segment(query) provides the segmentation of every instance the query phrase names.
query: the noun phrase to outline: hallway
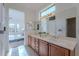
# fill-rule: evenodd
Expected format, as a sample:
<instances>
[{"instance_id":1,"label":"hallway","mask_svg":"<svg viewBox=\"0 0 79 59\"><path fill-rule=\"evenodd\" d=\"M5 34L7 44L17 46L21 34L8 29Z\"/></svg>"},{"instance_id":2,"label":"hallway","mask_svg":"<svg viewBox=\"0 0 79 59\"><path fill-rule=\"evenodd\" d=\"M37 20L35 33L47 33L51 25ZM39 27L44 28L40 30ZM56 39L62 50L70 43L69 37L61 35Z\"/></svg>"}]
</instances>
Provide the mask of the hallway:
<instances>
[{"instance_id":1,"label":"hallway","mask_svg":"<svg viewBox=\"0 0 79 59\"><path fill-rule=\"evenodd\" d=\"M27 46L22 45L20 46L19 46L15 48L11 48L10 47L9 52L7 56L38 56L31 48Z\"/></svg>"}]
</instances>

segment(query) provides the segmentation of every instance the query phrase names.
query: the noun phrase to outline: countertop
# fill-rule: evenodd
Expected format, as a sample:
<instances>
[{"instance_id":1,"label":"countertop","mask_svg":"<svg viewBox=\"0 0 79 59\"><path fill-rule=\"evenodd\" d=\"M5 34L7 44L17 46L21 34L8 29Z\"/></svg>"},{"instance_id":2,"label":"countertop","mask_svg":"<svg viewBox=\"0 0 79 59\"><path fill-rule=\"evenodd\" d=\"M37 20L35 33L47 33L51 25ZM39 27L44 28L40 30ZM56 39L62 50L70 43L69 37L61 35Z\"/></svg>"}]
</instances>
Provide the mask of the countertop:
<instances>
[{"instance_id":1,"label":"countertop","mask_svg":"<svg viewBox=\"0 0 79 59\"><path fill-rule=\"evenodd\" d=\"M75 48L77 43L77 39L76 38L66 37L62 36L61 38L60 36L58 37L51 35L45 35L47 36L44 35L40 36L39 34L35 33L29 33L30 36L35 37L39 39L43 40L50 43L57 45L70 50L74 50L74 48Z\"/></svg>"}]
</instances>

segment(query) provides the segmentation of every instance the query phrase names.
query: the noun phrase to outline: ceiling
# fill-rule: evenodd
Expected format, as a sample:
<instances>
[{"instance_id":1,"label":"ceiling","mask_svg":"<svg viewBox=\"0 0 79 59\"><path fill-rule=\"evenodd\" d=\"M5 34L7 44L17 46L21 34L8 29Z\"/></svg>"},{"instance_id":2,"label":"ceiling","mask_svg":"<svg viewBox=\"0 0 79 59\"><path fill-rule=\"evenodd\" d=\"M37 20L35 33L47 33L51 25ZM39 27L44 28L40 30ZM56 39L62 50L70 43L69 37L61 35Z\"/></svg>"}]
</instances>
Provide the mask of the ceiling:
<instances>
[{"instance_id":1,"label":"ceiling","mask_svg":"<svg viewBox=\"0 0 79 59\"><path fill-rule=\"evenodd\" d=\"M51 4L52 3L6 3L7 7L12 8L18 9L24 11L38 11L42 9Z\"/></svg>"}]
</instances>

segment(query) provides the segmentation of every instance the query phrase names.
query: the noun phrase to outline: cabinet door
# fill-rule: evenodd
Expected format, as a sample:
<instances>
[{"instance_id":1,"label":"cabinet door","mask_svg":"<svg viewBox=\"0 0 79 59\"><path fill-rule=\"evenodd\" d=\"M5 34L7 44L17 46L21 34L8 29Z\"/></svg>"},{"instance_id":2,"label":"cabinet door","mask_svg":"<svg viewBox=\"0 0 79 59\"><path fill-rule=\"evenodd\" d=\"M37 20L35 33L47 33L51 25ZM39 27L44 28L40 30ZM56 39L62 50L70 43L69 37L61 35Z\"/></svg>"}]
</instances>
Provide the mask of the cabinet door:
<instances>
[{"instance_id":1,"label":"cabinet door","mask_svg":"<svg viewBox=\"0 0 79 59\"><path fill-rule=\"evenodd\" d=\"M31 48L32 46L32 37L30 36L28 36L28 44Z\"/></svg>"},{"instance_id":2,"label":"cabinet door","mask_svg":"<svg viewBox=\"0 0 79 59\"><path fill-rule=\"evenodd\" d=\"M32 43L32 48L35 49L35 39L36 38L32 37L32 41L31 45Z\"/></svg>"},{"instance_id":3,"label":"cabinet door","mask_svg":"<svg viewBox=\"0 0 79 59\"><path fill-rule=\"evenodd\" d=\"M60 47L56 45L50 44L49 47L49 55L52 56L69 56L70 54L69 53L70 51L64 48Z\"/></svg>"},{"instance_id":4,"label":"cabinet door","mask_svg":"<svg viewBox=\"0 0 79 59\"><path fill-rule=\"evenodd\" d=\"M39 44L38 46L39 42L39 39L35 39L35 50L38 54Z\"/></svg>"},{"instance_id":5,"label":"cabinet door","mask_svg":"<svg viewBox=\"0 0 79 59\"><path fill-rule=\"evenodd\" d=\"M44 56L48 56L48 43L44 41L40 40L39 41L39 55Z\"/></svg>"}]
</instances>

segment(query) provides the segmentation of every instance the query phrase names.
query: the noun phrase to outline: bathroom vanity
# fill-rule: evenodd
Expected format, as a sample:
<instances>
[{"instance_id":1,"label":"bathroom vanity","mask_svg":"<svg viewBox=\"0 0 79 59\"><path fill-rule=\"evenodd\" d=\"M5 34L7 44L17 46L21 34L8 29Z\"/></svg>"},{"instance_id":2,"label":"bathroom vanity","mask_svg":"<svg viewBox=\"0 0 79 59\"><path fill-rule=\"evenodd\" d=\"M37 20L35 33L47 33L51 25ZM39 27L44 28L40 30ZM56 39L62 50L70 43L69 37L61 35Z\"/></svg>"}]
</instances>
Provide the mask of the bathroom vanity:
<instances>
[{"instance_id":1,"label":"bathroom vanity","mask_svg":"<svg viewBox=\"0 0 79 59\"><path fill-rule=\"evenodd\" d=\"M38 55L43 56L68 56L75 55L75 48L77 43L76 38L64 37L57 37L50 35L49 34L44 36L45 35L41 36L39 34L33 33L29 33L28 38L28 46L32 48Z\"/></svg>"}]
</instances>

